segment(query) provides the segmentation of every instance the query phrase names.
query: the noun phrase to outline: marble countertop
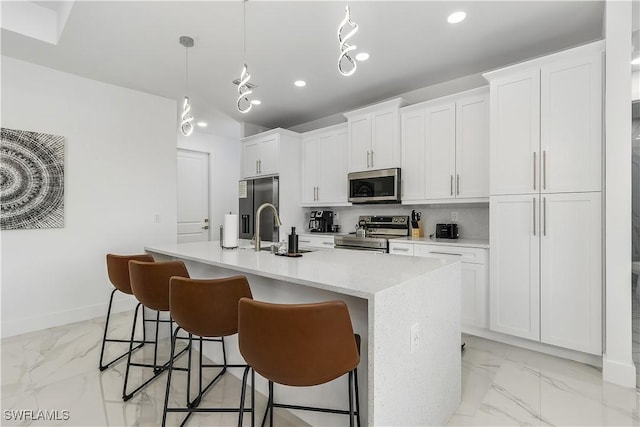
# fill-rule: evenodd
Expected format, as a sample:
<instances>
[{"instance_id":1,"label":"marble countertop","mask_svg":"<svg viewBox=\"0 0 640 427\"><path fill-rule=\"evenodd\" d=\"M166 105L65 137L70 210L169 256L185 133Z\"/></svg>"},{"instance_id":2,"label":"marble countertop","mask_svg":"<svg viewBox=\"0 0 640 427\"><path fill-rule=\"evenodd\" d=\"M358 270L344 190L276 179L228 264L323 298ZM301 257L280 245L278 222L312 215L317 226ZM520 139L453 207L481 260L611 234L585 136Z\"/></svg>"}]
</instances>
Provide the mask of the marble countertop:
<instances>
[{"instance_id":1,"label":"marble countertop","mask_svg":"<svg viewBox=\"0 0 640 427\"><path fill-rule=\"evenodd\" d=\"M458 261L434 258L430 259L410 257L397 257L382 253L341 249L321 250L305 253L300 258L292 258L274 255L267 251L256 252L250 247L246 246L235 249L221 249L218 240L204 242L159 244L145 247L146 251L231 269L235 271L258 275L371 300L377 294L405 282L430 273Z\"/></svg>"},{"instance_id":2,"label":"marble countertop","mask_svg":"<svg viewBox=\"0 0 640 427\"><path fill-rule=\"evenodd\" d=\"M402 238L396 238L388 240L391 242L425 244L435 244L445 246L480 248L489 249L489 241L480 239L441 239L425 237L404 237Z\"/></svg>"}]
</instances>

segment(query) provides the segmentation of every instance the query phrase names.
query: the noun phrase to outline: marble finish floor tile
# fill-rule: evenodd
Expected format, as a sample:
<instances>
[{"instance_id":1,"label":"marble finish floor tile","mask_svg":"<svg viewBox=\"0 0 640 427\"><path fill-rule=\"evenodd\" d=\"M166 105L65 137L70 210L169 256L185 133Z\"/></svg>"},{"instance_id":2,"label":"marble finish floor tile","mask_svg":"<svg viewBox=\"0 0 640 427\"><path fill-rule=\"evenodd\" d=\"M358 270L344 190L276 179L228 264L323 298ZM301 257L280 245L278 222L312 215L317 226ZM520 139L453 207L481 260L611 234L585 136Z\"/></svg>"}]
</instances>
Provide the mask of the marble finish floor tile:
<instances>
[{"instance_id":1,"label":"marble finish floor tile","mask_svg":"<svg viewBox=\"0 0 640 427\"><path fill-rule=\"evenodd\" d=\"M122 401L122 386L125 367L124 359L102 373L97 369L104 317L1 340L1 405L3 426L157 426L161 423L166 381L165 373L127 403ZM600 369L583 364L471 336L462 336L466 345L462 355L462 397L460 405L448 425L471 426L558 425L581 426L599 425L620 426L640 426L640 391L618 387L602 382ZM205 396L202 406L235 406L239 404L241 381L226 373L218 385ZM194 414L187 426L224 426L237 424L237 414L231 413ZM173 377L170 401L173 406L183 403L186 386L186 372L176 372ZM113 333L118 338L126 338L130 333L131 312L113 316ZM37 416L38 410L47 411L57 419L24 420L8 419L7 415L19 410L31 410ZM295 414L282 410L275 410L275 424L279 426L298 426L305 425ZM135 353L134 360L147 361L153 358L152 346L146 346ZM264 395L256 394L256 424L260 422L266 403ZM132 385L143 380L149 373L136 369L129 378ZM125 350L125 344L112 344L107 347L108 358ZM158 349L161 360L168 355L169 339L163 339ZM168 416L168 426L178 426L182 415L173 413ZM216 368L205 371L205 381L217 373ZM178 366L186 366L186 354L176 362ZM250 414L246 415L243 425L250 425ZM192 381L191 388L195 394L196 381ZM194 350L192 357L196 361L199 353Z\"/></svg>"},{"instance_id":2,"label":"marble finish floor tile","mask_svg":"<svg viewBox=\"0 0 640 427\"><path fill-rule=\"evenodd\" d=\"M97 368L105 318L101 318L0 340L0 349L2 360L0 401L2 410L1 426L81 426L85 427L114 426L157 426L161 424L167 377L165 372L127 402L122 401L123 380L126 367L125 358L103 372ZM205 395L201 407L239 407L241 380L228 373ZM224 426L237 425L237 413L193 414L187 426ZM186 372L174 371L170 396L170 406L184 406L186 384ZM132 313L123 313L112 316L110 330L114 338L125 338L130 336ZM281 409L275 409L274 423L281 427L307 425L294 415ZM151 375L150 370L132 367L129 381L131 390ZM135 352L132 360L147 363L153 361L153 346L147 345ZM107 343L105 361L125 351L127 344ZM256 392L256 424L260 423L266 404L266 397ZM167 360L169 353L169 338L161 340L158 350L158 360ZM177 426L183 420L184 414L168 413L167 426ZM203 381L205 385L217 374L218 368L204 370ZM197 369L193 369L191 382L192 398L197 392ZM187 352L176 361L176 366L186 367ZM192 355L193 367L197 366L198 352L194 350ZM250 426L251 415L246 413L243 425ZM250 387L248 389L246 406L250 404Z\"/></svg>"},{"instance_id":3,"label":"marble finish floor tile","mask_svg":"<svg viewBox=\"0 0 640 427\"><path fill-rule=\"evenodd\" d=\"M520 426L525 425L546 426L550 425L583 426L640 426L640 392L636 389L627 389L603 382L601 370L592 366L524 349L466 336L462 339L472 345L463 352L462 403L449 422L449 426ZM476 349L480 345L489 349L496 349L488 367L478 362L479 356ZM479 398L481 389L487 392ZM474 342L483 342L474 348ZM472 389L476 393L466 393Z\"/></svg>"}]
</instances>

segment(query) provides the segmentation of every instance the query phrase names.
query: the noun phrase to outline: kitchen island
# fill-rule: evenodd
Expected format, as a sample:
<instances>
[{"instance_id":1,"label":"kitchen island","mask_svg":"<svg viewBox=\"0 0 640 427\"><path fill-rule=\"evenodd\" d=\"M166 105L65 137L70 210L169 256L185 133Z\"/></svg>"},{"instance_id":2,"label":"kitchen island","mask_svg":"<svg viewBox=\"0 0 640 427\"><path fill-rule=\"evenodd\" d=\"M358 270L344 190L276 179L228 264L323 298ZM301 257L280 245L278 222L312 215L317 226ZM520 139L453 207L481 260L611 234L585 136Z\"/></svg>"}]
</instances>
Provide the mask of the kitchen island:
<instances>
[{"instance_id":1,"label":"kitchen island","mask_svg":"<svg viewBox=\"0 0 640 427\"><path fill-rule=\"evenodd\" d=\"M336 249L310 252L299 258L276 256L266 251L256 252L250 248L221 249L218 242L197 242L192 243L157 245L144 248L158 260L180 259L184 261L192 278L214 278L242 274L247 276L255 299L280 303L304 303L338 299L347 302L355 332L362 336L362 353L359 367L360 405L364 425L445 425L460 403L461 388L460 321L460 261L406 257L379 253ZM347 378L316 387L302 388L275 386L276 400L294 404L347 408ZM296 416L313 425L346 425L348 417L331 414L297 411ZM236 336L227 341L227 351L231 363L242 360L238 350ZM256 389L267 395L267 382L256 375ZM219 349L212 347L204 352L215 361L220 359Z\"/></svg>"}]
</instances>

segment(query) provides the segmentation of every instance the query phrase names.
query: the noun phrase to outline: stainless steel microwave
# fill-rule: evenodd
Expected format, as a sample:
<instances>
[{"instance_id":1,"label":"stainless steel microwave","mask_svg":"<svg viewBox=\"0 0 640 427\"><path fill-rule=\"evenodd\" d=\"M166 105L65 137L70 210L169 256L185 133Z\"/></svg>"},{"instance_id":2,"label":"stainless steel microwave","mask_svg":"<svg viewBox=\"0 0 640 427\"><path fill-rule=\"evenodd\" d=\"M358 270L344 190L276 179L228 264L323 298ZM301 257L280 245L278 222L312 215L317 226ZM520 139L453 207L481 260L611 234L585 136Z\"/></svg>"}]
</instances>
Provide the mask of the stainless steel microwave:
<instances>
[{"instance_id":1,"label":"stainless steel microwave","mask_svg":"<svg viewBox=\"0 0 640 427\"><path fill-rule=\"evenodd\" d=\"M400 203L401 199L401 172L400 168L392 168L388 169L348 173L349 196L348 201L352 203L364 203L368 204L375 203Z\"/></svg>"}]
</instances>

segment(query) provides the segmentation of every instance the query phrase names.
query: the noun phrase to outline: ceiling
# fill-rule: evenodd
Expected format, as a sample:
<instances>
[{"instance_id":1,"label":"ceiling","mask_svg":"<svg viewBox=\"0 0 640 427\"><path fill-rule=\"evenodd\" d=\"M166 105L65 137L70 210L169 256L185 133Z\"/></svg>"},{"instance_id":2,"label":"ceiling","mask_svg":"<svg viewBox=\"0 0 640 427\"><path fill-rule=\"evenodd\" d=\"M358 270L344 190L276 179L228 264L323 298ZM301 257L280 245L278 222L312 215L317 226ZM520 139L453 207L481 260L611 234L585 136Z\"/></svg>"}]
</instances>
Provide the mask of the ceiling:
<instances>
[{"instance_id":1,"label":"ceiling","mask_svg":"<svg viewBox=\"0 0 640 427\"><path fill-rule=\"evenodd\" d=\"M250 1L246 3L246 60L256 88L253 95L263 102L246 115L235 110L236 86L230 82L239 77L243 61L243 1L125 1L121 2L75 1L57 44L48 43L7 30L2 30L1 54L101 81L178 100L185 95L185 48L178 43L179 36L188 35L195 39L195 46L189 50L189 92L196 120L215 122L216 115L268 127L289 127L352 109L419 88L477 73L601 38L604 9L603 1L386 1L350 1L352 19L361 27L351 41L362 51L367 51L372 57L359 65L356 73L349 77L340 76L336 66L339 50L336 31L344 15L345 1ZM446 17L455 10L465 10L468 19L456 25L447 24ZM299 89L292 84L297 79L307 80L307 86Z\"/></svg>"}]
</instances>

